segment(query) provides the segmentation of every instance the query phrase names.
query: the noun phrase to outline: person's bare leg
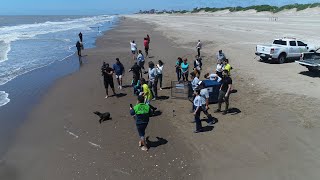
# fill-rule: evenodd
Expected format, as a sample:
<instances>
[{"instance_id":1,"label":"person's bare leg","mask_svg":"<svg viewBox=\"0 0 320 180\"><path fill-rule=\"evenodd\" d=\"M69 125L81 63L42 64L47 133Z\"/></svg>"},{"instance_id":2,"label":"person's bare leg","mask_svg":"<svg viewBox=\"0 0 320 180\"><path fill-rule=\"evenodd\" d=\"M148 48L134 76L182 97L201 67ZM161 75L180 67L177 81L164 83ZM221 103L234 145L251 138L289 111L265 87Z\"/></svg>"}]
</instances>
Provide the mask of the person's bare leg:
<instances>
[{"instance_id":1,"label":"person's bare leg","mask_svg":"<svg viewBox=\"0 0 320 180\"><path fill-rule=\"evenodd\" d=\"M108 98L108 88L106 88L106 97L104 98Z\"/></svg>"},{"instance_id":2,"label":"person's bare leg","mask_svg":"<svg viewBox=\"0 0 320 180\"><path fill-rule=\"evenodd\" d=\"M112 87L113 95L116 95L114 87L113 89Z\"/></svg>"},{"instance_id":3,"label":"person's bare leg","mask_svg":"<svg viewBox=\"0 0 320 180\"><path fill-rule=\"evenodd\" d=\"M120 84L120 89L122 89L122 78L119 78Z\"/></svg>"}]
</instances>

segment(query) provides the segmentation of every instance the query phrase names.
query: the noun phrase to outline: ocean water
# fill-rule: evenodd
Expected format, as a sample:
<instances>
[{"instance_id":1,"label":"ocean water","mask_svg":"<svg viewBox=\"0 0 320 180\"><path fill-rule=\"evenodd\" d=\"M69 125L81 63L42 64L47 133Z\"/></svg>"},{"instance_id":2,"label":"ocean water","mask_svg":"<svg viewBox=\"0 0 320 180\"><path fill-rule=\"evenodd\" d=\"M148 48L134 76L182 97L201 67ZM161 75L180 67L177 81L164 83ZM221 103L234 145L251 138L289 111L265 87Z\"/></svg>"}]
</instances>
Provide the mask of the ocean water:
<instances>
[{"instance_id":1,"label":"ocean water","mask_svg":"<svg viewBox=\"0 0 320 180\"><path fill-rule=\"evenodd\" d=\"M76 50L75 43L79 40L78 33L82 32L83 36L84 48L90 48L94 47L96 38L102 34L102 32L108 30L117 19L117 16L100 15L102 16L0 16L0 108L10 102L10 94L2 90L1 87L15 78L33 70L47 66L55 62L65 60L74 54Z\"/></svg>"}]
</instances>

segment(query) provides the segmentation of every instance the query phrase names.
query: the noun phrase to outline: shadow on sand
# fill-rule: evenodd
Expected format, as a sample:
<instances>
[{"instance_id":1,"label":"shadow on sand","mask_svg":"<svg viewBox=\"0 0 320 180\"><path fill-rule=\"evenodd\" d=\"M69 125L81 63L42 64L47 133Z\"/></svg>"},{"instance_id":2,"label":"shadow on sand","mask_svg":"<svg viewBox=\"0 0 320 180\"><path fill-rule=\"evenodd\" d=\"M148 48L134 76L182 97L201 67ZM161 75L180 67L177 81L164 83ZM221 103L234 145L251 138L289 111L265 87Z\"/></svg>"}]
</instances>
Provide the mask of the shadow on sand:
<instances>
[{"instance_id":1,"label":"shadow on sand","mask_svg":"<svg viewBox=\"0 0 320 180\"><path fill-rule=\"evenodd\" d=\"M165 139L160 137L156 137L157 140L155 141L150 141L149 137L150 136L146 137L146 140L148 147L153 148L163 145L167 144L169 142Z\"/></svg>"},{"instance_id":2,"label":"shadow on sand","mask_svg":"<svg viewBox=\"0 0 320 180\"><path fill-rule=\"evenodd\" d=\"M302 71L304 72L300 72L299 74L307 76L314 78L320 78L320 71L315 72L309 71Z\"/></svg>"}]
</instances>

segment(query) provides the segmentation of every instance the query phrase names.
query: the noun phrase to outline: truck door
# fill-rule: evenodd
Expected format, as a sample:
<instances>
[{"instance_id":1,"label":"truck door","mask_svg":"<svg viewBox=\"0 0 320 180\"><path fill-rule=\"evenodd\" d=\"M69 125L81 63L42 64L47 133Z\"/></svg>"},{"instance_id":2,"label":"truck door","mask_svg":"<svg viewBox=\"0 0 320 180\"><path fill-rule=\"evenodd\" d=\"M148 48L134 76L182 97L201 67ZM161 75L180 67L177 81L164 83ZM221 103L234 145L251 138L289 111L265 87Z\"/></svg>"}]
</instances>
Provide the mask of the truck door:
<instances>
[{"instance_id":1,"label":"truck door","mask_svg":"<svg viewBox=\"0 0 320 180\"><path fill-rule=\"evenodd\" d=\"M295 41L289 41L289 49L288 53L289 52L287 56L288 58L299 57L300 57L299 50L298 45L297 47L297 42Z\"/></svg>"},{"instance_id":2,"label":"truck door","mask_svg":"<svg viewBox=\"0 0 320 180\"><path fill-rule=\"evenodd\" d=\"M298 46L299 50L298 48L299 54L300 54L304 52L308 52L307 46L308 45L300 41L297 41Z\"/></svg>"}]
</instances>

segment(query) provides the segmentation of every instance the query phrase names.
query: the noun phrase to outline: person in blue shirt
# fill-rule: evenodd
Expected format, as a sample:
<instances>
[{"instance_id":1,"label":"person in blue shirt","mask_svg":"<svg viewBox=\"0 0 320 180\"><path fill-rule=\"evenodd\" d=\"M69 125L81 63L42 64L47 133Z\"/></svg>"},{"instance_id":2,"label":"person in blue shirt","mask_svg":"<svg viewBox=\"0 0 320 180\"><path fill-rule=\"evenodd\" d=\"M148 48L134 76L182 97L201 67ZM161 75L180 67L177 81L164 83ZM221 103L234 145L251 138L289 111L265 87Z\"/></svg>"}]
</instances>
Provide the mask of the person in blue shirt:
<instances>
[{"instance_id":1,"label":"person in blue shirt","mask_svg":"<svg viewBox=\"0 0 320 180\"><path fill-rule=\"evenodd\" d=\"M113 66L114 71L116 76L117 81L119 86L117 87L120 89L122 89L122 77L125 70L123 65L120 61L119 58L116 58L116 62Z\"/></svg>"},{"instance_id":2,"label":"person in blue shirt","mask_svg":"<svg viewBox=\"0 0 320 180\"><path fill-rule=\"evenodd\" d=\"M139 142L139 148L140 146L142 150L147 151L148 149L145 138L145 131L148 125L149 121L150 110L150 106L144 103L144 96L138 96L138 101L136 105L134 107L130 106L130 114L133 116L135 116L136 125L140 139Z\"/></svg>"},{"instance_id":3,"label":"person in blue shirt","mask_svg":"<svg viewBox=\"0 0 320 180\"><path fill-rule=\"evenodd\" d=\"M184 59L182 64L181 65L181 71L183 79L183 81L188 81L189 66L188 61L187 63L187 59Z\"/></svg>"}]
</instances>

